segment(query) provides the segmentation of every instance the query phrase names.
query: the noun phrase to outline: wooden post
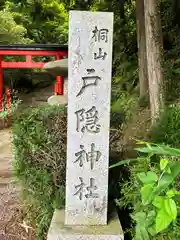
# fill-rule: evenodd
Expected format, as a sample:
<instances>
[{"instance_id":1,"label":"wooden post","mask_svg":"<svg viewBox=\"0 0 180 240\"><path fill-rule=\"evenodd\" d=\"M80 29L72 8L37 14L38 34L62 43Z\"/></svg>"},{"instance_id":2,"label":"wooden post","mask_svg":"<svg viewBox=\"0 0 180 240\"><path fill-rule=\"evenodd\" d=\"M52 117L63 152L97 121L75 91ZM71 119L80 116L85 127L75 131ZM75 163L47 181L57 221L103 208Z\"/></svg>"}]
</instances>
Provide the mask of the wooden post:
<instances>
[{"instance_id":1,"label":"wooden post","mask_svg":"<svg viewBox=\"0 0 180 240\"><path fill-rule=\"evenodd\" d=\"M56 95L63 95L64 94L63 81L63 77L61 76L56 76L56 82L55 89L56 93L55 91ZM56 60L60 60L61 58L60 59L59 55L56 55Z\"/></svg>"}]
</instances>

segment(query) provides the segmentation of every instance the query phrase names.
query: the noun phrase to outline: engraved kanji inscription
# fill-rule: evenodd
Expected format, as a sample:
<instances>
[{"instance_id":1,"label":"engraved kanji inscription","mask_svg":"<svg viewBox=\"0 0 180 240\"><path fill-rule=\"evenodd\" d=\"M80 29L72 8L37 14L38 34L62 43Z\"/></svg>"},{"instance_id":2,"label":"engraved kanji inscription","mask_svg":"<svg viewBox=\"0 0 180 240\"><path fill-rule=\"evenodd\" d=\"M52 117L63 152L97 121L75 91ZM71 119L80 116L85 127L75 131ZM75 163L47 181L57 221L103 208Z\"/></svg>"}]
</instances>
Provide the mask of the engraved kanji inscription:
<instances>
[{"instance_id":1,"label":"engraved kanji inscription","mask_svg":"<svg viewBox=\"0 0 180 240\"><path fill-rule=\"evenodd\" d=\"M90 167L92 171L94 168L95 161L96 162L98 162L101 156L102 155L100 151L96 150L95 149L95 145L93 142L91 145L91 149L88 153L85 149L84 145L80 145L80 149L81 149L79 152L75 153L75 156L78 158L73 162L76 163L78 162L80 167L83 167L84 162L88 162L90 163Z\"/></svg>"},{"instance_id":2,"label":"engraved kanji inscription","mask_svg":"<svg viewBox=\"0 0 180 240\"><path fill-rule=\"evenodd\" d=\"M105 52L103 52L102 48L99 48L99 49L98 53L94 53L94 58L95 60L100 59L105 60L105 59L107 55L107 53Z\"/></svg>"},{"instance_id":3,"label":"engraved kanji inscription","mask_svg":"<svg viewBox=\"0 0 180 240\"><path fill-rule=\"evenodd\" d=\"M95 179L91 178L90 179L90 185L86 187L86 188L88 192L85 196L87 198L97 198L100 196L98 194L93 192L95 190L97 190L97 186L95 184Z\"/></svg>"},{"instance_id":4,"label":"engraved kanji inscription","mask_svg":"<svg viewBox=\"0 0 180 240\"><path fill-rule=\"evenodd\" d=\"M74 196L78 196L81 201L84 198L82 197L89 198L98 198L99 196L99 194L95 192L93 192L97 190L97 186L95 184L95 179L91 178L90 179L90 184L91 185L87 186L86 185L84 182L82 177L79 177L80 183L80 184L74 186L77 191L74 194Z\"/></svg>"},{"instance_id":5,"label":"engraved kanji inscription","mask_svg":"<svg viewBox=\"0 0 180 240\"><path fill-rule=\"evenodd\" d=\"M89 76L82 77L83 83L81 88L77 95L76 95L77 97L83 93L85 89L89 87L90 86L94 85L95 87L97 84L98 80L102 80L101 79L100 77L96 75L91 75L95 73L95 70L93 69L88 69L86 70L88 75Z\"/></svg>"},{"instance_id":6,"label":"engraved kanji inscription","mask_svg":"<svg viewBox=\"0 0 180 240\"><path fill-rule=\"evenodd\" d=\"M99 30L97 26L95 26L95 29L91 32L93 33L93 37L92 37L95 41L96 42L105 41L103 42L108 42L108 34L109 30L104 28L100 29Z\"/></svg>"},{"instance_id":7,"label":"engraved kanji inscription","mask_svg":"<svg viewBox=\"0 0 180 240\"><path fill-rule=\"evenodd\" d=\"M95 106L92 106L92 108L86 111L84 108L79 110L75 112L77 119L76 131L79 132L80 130L83 134L84 133L86 129L86 131L92 133L99 133L100 131L101 126L102 125L98 124L99 119L98 116L98 112Z\"/></svg>"},{"instance_id":8,"label":"engraved kanji inscription","mask_svg":"<svg viewBox=\"0 0 180 240\"><path fill-rule=\"evenodd\" d=\"M74 195L78 195L80 200L82 200L83 196L84 186L85 188L85 183L83 182L83 178L81 177L79 177L80 183L79 185L75 185L75 189L77 190L74 194Z\"/></svg>"}]
</instances>

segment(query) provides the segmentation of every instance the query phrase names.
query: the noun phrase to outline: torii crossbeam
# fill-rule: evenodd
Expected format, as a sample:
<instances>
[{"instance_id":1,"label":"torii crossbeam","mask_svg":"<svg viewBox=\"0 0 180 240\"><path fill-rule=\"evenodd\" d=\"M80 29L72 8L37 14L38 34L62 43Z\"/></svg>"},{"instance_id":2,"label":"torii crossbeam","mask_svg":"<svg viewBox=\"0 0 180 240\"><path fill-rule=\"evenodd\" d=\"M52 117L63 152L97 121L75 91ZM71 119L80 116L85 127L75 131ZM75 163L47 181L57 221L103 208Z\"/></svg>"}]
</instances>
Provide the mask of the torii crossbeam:
<instances>
[{"instance_id":1,"label":"torii crossbeam","mask_svg":"<svg viewBox=\"0 0 180 240\"><path fill-rule=\"evenodd\" d=\"M19 44L15 44L11 45L0 45L0 112L2 111L3 107L3 69L6 68L31 68L29 69L38 68L43 68L46 63L47 62L34 62L32 59L33 56L51 56L56 58L56 60L60 60L62 58L67 56L68 54L68 46L66 45L60 45L54 44L50 45L46 44L33 44L29 45ZM56 77L56 82L54 90L54 93L59 95L63 95L63 77L59 76ZM3 59L4 56L23 56L27 57L25 62L5 62Z\"/></svg>"}]
</instances>

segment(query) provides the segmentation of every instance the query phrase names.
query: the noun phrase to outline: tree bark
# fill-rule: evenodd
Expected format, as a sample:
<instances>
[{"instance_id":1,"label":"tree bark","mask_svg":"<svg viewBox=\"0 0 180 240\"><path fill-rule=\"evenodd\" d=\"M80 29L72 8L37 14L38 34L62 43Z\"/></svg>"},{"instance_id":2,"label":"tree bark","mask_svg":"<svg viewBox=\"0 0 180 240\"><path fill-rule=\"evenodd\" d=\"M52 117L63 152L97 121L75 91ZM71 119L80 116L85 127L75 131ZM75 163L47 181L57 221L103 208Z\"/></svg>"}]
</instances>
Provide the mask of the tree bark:
<instances>
[{"instance_id":1,"label":"tree bark","mask_svg":"<svg viewBox=\"0 0 180 240\"><path fill-rule=\"evenodd\" d=\"M139 74L140 94L140 98L142 98L148 95L148 79L147 62L146 43L145 25L144 8L144 0L136 0L136 16L137 34L137 38L138 52L138 56Z\"/></svg>"},{"instance_id":2,"label":"tree bark","mask_svg":"<svg viewBox=\"0 0 180 240\"><path fill-rule=\"evenodd\" d=\"M160 111L163 106L163 72L161 63L162 45L162 31L160 19L160 15L159 13L157 0L144 0L145 20L146 41L147 59L148 79L149 87L149 91L150 105L152 121L154 122L154 121L158 116Z\"/></svg>"}]
</instances>

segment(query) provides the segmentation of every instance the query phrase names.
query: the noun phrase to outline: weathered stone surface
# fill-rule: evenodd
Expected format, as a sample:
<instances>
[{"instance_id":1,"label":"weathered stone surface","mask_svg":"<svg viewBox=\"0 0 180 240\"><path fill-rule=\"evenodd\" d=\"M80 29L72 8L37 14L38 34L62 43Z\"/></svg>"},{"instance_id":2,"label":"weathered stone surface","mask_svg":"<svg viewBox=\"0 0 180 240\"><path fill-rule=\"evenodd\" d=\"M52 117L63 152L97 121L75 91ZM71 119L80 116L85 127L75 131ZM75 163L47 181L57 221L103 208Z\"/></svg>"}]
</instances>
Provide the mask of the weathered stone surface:
<instances>
[{"instance_id":1,"label":"weathered stone surface","mask_svg":"<svg viewBox=\"0 0 180 240\"><path fill-rule=\"evenodd\" d=\"M48 104L51 105L55 105L62 106L67 104L67 96L55 95L54 95L48 98Z\"/></svg>"},{"instance_id":2,"label":"weathered stone surface","mask_svg":"<svg viewBox=\"0 0 180 240\"><path fill-rule=\"evenodd\" d=\"M68 59L66 58L67 59L55 60L57 61L48 62L48 63L44 65L44 69L54 76L60 76L67 77L68 73Z\"/></svg>"},{"instance_id":3,"label":"weathered stone surface","mask_svg":"<svg viewBox=\"0 0 180 240\"><path fill-rule=\"evenodd\" d=\"M108 179L109 151L109 130L110 108L111 81L112 59L113 20L113 14L108 12L96 12L70 11L69 20L69 48L68 83L68 121L67 164L66 187L66 205L65 224L70 225L102 225L107 224Z\"/></svg>"},{"instance_id":4,"label":"weathered stone surface","mask_svg":"<svg viewBox=\"0 0 180 240\"><path fill-rule=\"evenodd\" d=\"M68 93L68 78L64 78L64 95L67 95Z\"/></svg>"},{"instance_id":5,"label":"weathered stone surface","mask_svg":"<svg viewBox=\"0 0 180 240\"><path fill-rule=\"evenodd\" d=\"M56 209L54 213L50 228L48 234L47 240L123 240L124 238L123 232L120 223L118 216L115 210L111 211L110 218L108 222L108 225L98 226L86 226L78 225L80 226L68 225L64 225L64 210L58 210Z\"/></svg>"}]
</instances>

